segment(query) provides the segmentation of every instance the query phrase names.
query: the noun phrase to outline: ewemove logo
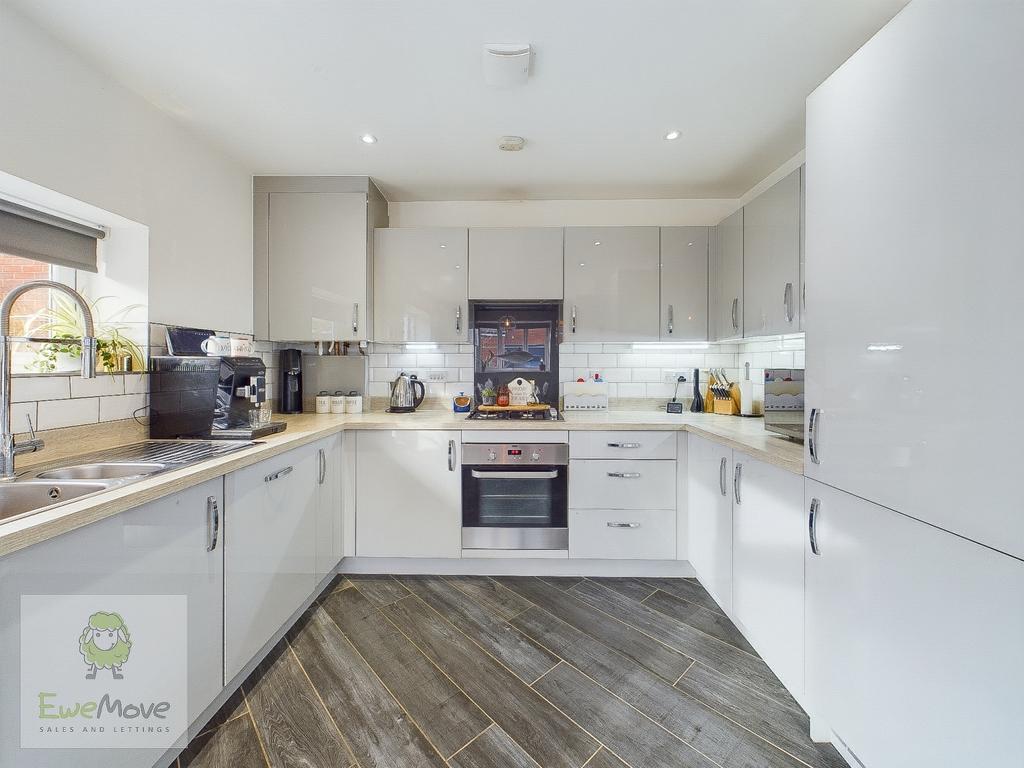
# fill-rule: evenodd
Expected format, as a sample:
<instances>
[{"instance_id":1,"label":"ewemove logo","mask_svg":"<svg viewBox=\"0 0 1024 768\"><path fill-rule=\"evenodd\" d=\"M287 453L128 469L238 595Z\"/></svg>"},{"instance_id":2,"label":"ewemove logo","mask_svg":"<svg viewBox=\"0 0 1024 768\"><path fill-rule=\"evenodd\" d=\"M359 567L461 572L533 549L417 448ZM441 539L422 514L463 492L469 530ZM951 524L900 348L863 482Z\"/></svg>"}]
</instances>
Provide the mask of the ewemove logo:
<instances>
[{"instance_id":1,"label":"ewemove logo","mask_svg":"<svg viewBox=\"0 0 1024 768\"><path fill-rule=\"evenodd\" d=\"M188 717L187 694L187 604L185 595L22 595L21 636L21 746L27 748L54 748L167 747L184 745ZM131 631L125 617L130 617Z\"/></svg>"}]
</instances>

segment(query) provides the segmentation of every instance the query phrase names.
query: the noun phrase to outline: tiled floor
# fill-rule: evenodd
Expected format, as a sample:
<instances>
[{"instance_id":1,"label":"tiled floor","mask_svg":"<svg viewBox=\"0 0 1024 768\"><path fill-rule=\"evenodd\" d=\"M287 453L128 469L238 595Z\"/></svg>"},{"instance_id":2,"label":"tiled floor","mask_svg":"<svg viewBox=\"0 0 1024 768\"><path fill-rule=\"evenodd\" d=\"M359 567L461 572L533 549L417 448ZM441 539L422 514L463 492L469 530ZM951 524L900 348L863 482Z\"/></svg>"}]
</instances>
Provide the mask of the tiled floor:
<instances>
[{"instance_id":1,"label":"tiled floor","mask_svg":"<svg viewBox=\"0 0 1024 768\"><path fill-rule=\"evenodd\" d=\"M688 579L624 579L348 576L335 581L180 758L179 767L364 768L706 768L838 768L845 765L833 748L809 742L807 717L700 585Z\"/></svg>"}]
</instances>

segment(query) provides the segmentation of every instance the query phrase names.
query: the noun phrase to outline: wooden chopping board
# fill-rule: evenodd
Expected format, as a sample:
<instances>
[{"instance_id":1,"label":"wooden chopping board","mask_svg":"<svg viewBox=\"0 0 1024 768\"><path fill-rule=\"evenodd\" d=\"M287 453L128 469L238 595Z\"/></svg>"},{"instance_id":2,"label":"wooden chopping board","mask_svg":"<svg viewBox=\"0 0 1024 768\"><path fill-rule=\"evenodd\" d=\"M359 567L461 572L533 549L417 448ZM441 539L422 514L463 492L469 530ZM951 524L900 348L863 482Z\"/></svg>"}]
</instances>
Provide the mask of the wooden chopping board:
<instances>
[{"instance_id":1,"label":"wooden chopping board","mask_svg":"<svg viewBox=\"0 0 1024 768\"><path fill-rule=\"evenodd\" d=\"M519 411L546 410L550 408L550 405L542 403L536 403L534 404L512 406L481 405L477 408L483 412Z\"/></svg>"}]
</instances>

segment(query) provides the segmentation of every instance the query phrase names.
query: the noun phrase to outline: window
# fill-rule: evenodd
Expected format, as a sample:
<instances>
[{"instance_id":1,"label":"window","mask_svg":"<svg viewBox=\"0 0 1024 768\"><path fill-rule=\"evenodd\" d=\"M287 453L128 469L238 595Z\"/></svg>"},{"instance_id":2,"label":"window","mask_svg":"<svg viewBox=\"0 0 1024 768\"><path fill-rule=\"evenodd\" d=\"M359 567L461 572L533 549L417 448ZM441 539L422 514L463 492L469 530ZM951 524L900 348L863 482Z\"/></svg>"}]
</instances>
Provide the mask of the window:
<instances>
[{"instance_id":1,"label":"window","mask_svg":"<svg viewBox=\"0 0 1024 768\"><path fill-rule=\"evenodd\" d=\"M24 283L32 280L51 279L51 265L22 257L0 253L0 302L11 292L11 290ZM12 316L11 333L16 336L25 335L25 326L29 320L48 305L48 297L46 291L35 291L24 296L16 302Z\"/></svg>"}]
</instances>

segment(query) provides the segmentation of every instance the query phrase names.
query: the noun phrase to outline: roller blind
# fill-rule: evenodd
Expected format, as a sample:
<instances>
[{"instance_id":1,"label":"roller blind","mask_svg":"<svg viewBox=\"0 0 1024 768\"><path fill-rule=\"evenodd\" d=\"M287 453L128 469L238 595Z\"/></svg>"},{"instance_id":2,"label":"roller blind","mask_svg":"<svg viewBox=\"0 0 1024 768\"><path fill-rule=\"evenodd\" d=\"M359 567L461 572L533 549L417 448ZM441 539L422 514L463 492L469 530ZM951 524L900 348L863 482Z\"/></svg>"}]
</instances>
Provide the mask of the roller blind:
<instances>
[{"instance_id":1,"label":"roller blind","mask_svg":"<svg viewBox=\"0 0 1024 768\"><path fill-rule=\"evenodd\" d=\"M0 198L0 252L71 268L98 273L97 258L97 242L105 236L105 231L8 201Z\"/></svg>"}]
</instances>

